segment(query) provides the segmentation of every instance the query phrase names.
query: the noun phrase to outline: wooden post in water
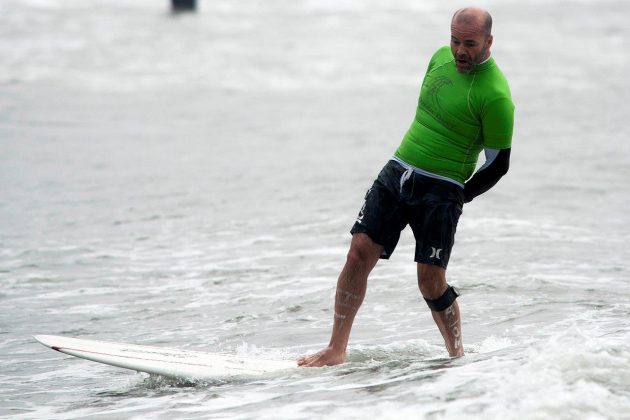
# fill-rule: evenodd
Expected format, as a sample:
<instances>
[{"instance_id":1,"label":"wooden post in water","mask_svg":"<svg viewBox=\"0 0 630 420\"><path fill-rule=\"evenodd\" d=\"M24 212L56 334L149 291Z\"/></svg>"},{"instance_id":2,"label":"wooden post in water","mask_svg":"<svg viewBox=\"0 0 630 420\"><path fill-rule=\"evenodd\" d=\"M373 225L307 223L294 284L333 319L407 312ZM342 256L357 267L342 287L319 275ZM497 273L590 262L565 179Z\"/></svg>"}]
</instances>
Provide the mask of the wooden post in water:
<instances>
[{"instance_id":1,"label":"wooden post in water","mask_svg":"<svg viewBox=\"0 0 630 420\"><path fill-rule=\"evenodd\" d=\"M196 0L171 0L172 10L173 13L186 12L194 12L196 9Z\"/></svg>"}]
</instances>

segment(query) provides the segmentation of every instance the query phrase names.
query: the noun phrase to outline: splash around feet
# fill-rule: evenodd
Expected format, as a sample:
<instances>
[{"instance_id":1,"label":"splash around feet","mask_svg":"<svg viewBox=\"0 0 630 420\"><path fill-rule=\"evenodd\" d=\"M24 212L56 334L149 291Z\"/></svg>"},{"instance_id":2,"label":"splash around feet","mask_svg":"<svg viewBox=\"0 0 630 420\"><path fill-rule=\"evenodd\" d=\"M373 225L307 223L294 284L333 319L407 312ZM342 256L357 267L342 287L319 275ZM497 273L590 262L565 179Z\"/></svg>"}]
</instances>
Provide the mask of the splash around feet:
<instances>
[{"instance_id":1,"label":"splash around feet","mask_svg":"<svg viewBox=\"0 0 630 420\"><path fill-rule=\"evenodd\" d=\"M331 366L341 364L345 361L345 351L335 349L329 346L324 349L311 355L300 357L297 361L298 366L303 367L316 367Z\"/></svg>"}]
</instances>

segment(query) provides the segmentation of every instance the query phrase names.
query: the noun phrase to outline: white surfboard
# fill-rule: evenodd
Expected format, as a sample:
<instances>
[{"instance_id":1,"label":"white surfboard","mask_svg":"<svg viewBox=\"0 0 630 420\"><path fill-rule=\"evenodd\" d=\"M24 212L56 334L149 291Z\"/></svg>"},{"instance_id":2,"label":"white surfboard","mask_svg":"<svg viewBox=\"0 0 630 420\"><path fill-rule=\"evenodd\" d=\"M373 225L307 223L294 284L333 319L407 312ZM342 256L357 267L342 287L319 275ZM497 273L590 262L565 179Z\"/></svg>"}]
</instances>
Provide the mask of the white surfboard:
<instances>
[{"instance_id":1,"label":"white surfboard","mask_svg":"<svg viewBox=\"0 0 630 420\"><path fill-rule=\"evenodd\" d=\"M296 362L287 360L269 360L231 355L183 350L159 347L107 342L49 335L36 335L35 339L45 346L62 353L89 360L114 366L174 378L179 378L195 380L213 380L234 377L249 377L296 368Z\"/></svg>"}]
</instances>

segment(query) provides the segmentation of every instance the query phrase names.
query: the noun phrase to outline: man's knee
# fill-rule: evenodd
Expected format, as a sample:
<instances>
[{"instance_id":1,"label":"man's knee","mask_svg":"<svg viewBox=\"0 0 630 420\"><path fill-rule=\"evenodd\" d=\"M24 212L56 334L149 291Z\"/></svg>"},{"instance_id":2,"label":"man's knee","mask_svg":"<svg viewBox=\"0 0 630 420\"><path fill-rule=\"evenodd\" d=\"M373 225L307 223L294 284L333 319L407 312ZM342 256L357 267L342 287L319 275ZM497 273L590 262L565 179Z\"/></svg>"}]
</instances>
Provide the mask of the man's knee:
<instances>
[{"instance_id":1,"label":"man's knee","mask_svg":"<svg viewBox=\"0 0 630 420\"><path fill-rule=\"evenodd\" d=\"M438 299L446 291L447 287L445 269L441 267L427 264L418 264L418 283L422 296L428 299Z\"/></svg>"},{"instance_id":2,"label":"man's knee","mask_svg":"<svg viewBox=\"0 0 630 420\"><path fill-rule=\"evenodd\" d=\"M367 234L361 233L355 233L353 236L350 248L347 255L347 263L353 266L373 265L378 259L382 251L383 247L375 243Z\"/></svg>"}]
</instances>

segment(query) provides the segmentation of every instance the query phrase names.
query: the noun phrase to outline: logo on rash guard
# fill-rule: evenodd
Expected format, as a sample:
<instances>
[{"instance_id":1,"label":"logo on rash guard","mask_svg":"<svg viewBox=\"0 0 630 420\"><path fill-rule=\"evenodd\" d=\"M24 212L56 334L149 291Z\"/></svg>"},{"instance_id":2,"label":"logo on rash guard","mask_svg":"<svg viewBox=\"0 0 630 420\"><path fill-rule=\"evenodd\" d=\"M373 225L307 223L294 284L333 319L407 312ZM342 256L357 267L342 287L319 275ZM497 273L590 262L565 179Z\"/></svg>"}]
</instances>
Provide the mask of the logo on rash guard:
<instances>
[{"instance_id":1,"label":"logo on rash guard","mask_svg":"<svg viewBox=\"0 0 630 420\"><path fill-rule=\"evenodd\" d=\"M435 247L431 247L432 252L430 256L430 258L434 258L441 259L440 256L440 254L442 250L441 248L436 249Z\"/></svg>"},{"instance_id":2,"label":"logo on rash guard","mask_svg":"<svg viewBox=\"0 0 630 420\"><path fill-rule=\"evenodd\" d=\"M422 88L418 106L425 110L443 124L452 129L454 128L453 122L444 116L449 114L445 112L439 99L443 96L438 93L443 89L441 88L453 86L453 82L448 77L444 76L428 77Z\"/></svg>"}]
</instances>

